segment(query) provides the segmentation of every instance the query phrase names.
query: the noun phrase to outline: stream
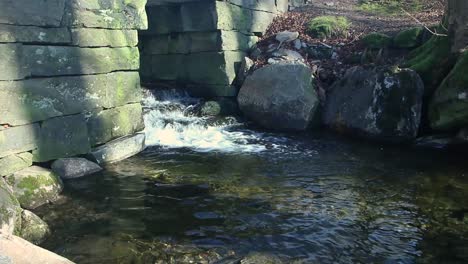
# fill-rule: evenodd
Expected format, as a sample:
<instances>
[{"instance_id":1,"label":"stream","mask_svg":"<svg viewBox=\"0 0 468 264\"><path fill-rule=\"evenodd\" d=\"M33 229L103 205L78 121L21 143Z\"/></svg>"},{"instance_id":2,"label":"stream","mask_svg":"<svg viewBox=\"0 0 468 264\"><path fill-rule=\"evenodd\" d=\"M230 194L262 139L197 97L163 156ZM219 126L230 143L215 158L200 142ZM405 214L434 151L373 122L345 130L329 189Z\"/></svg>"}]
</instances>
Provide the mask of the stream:
<instances>
[{"instance_id":1,"label":"stream","mask_svg":"<svg viewBox=\"0 0 468 264\"><path fill-rule=\"evenodd\" d=\"M251 129L239 118L200 117L193 114L200 101L176 90L162 90L148 95L144 101L147 149L138 155L121 162L107 166L105 171L80 179L65 182L65 192L59 202L40 208L36 213L48 223L53 233L41 246L79 263L352 263L468 263L468 163L463 155L404 147L382 145L337 137L325 131L296 134L280 134Z\"/></svg>"}]
</instances>

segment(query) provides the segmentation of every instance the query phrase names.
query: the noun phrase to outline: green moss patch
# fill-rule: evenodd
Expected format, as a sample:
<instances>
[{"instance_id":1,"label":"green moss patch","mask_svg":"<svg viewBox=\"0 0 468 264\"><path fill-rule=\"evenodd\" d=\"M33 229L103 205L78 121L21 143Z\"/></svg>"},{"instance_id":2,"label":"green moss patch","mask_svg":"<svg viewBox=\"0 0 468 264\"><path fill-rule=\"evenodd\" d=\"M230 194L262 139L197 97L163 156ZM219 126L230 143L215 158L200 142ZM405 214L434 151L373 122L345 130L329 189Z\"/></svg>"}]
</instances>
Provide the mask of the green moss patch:
<instances>
[{"instance_id":1,"label":"green moss patch","mask_svg":"<svg viewBox=\"0 0 468 264\"><path fill-rule=\"evenodd\" d=\"M390 46L392 42L392 38L385 34L379 33L370 33L362 38L361 40L364 44L367 47L373 49L379 49L386 48Z\"/></svg>"},{"instance_id":2,"label":"green moss patch","mask_svg":"<svg viewBox=\"0 0 468 264\"><path fill-rule=\"evenodd\" d=\"M337 16L320 16L311 20L308 24L307 28L308 32L311 36L319 38L342 37L348 34L348 30L351 24L345 17Z\"/></svg>"},{"instance_id":3,"label":"green moss patch","mask_svg":"<svg viewBox=\"0 0 468 264\"><path fill-rule=\"evenodd\" d=\"M413 28L407 29L402 31L397 34L393 40L393 45L398 48L415 48L421 45L422 41L422 37L424 30L422 27L415 27Z\"/></svg>"}]
</instances>

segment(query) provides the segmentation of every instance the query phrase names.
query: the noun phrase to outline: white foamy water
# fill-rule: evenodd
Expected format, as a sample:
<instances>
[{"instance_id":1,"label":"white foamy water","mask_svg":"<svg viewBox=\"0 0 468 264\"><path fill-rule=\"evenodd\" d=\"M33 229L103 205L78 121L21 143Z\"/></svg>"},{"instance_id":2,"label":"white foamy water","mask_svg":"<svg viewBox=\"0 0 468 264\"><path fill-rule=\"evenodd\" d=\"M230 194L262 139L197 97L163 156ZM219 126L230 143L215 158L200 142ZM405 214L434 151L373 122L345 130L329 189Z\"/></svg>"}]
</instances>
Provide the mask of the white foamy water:
<instances>
[{"instance_id":1,"label":"white foamy water","mask_svg":"<svg viewBox=\"0 0 468 264\"><path fill-rule=\"evenodd\" d=\"M192 111L201 101L197 99L189 97L186 93L176 90L158 90L160 91L148 92L143 102L145 110L144 119L145 124L146 142L147 146L161 146L171 148L184 148L184 147L203 152L213 151L234 152L258 152L266 150L265 146L259 143L262 137L262 133L256 133L252 131L242 129L242 124L238 123L234 118L226 118L219 120L215 120L209 117L202 117L194 115Z\"/></svg>"}]
</instances>

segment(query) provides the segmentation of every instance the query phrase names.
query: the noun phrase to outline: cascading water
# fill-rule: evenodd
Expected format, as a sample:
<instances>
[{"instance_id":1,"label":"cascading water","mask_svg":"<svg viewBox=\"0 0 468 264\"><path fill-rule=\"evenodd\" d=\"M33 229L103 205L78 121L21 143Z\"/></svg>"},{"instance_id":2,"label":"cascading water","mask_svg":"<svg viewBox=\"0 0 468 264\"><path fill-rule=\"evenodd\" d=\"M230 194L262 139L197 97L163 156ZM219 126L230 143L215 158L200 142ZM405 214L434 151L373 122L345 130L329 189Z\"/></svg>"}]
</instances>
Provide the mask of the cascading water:
<instances>
[{"instance_id":1,"label":"cascading water","mask_svg":"<svg viewBox=\"0 0 468 264\"><path fill-rule=\"evenodd\" d=\"M161 146L171 148L182 148L184 147L203 152L212 151L235 152L258 152L263 151L267 148L262 142L263 134L247 130L234 117L220 118L198 116L193 112L202 102L202 100L191 97L184 91L172 89L147 91L147 95L143 102L145 110L144 118L146 129L146 144L149 146Z\"/></svg>"}]
</instances>

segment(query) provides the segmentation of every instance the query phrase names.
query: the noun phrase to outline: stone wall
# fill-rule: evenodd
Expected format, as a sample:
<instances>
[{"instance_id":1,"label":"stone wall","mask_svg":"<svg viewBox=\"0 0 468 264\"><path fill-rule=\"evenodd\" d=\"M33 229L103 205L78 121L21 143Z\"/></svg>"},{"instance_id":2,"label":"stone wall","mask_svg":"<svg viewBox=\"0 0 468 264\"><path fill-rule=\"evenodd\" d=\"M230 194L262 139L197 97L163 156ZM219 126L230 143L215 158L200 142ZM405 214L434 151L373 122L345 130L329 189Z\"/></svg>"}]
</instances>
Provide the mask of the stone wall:
<instances>
[{"instance_id":1,"label":"stone wall","mask_svg":"<svg viewBox=\"0 0 468 264\"><path fill-rule=\"evenodd\" d=\"M143 130L139 69L138 30L147 29L147 20L145 10L146 0L0 0L0 176L5 176L30 165L34 162L44 162L59 158L88 153L92 148L117 138Z\"/></svg>"},{"instance_id":2,"label":"stone wall","mask_svg":"<svg viewBox=\"0 0 468 264\"><path fill-rule=\"evenodd\" d=\"M149 19L149 30L140 32L141 76L144 82L171 82L186 88L194 95L207 97L224 96L235 96L239 90L235 87L236 74L242 60L249 49L265 31L276 15L287 11L289 4L288 0L210 0L200 1L194 0L187 2L187 0L149 0L147 8Z\"/></svg>"}]
</instances>

